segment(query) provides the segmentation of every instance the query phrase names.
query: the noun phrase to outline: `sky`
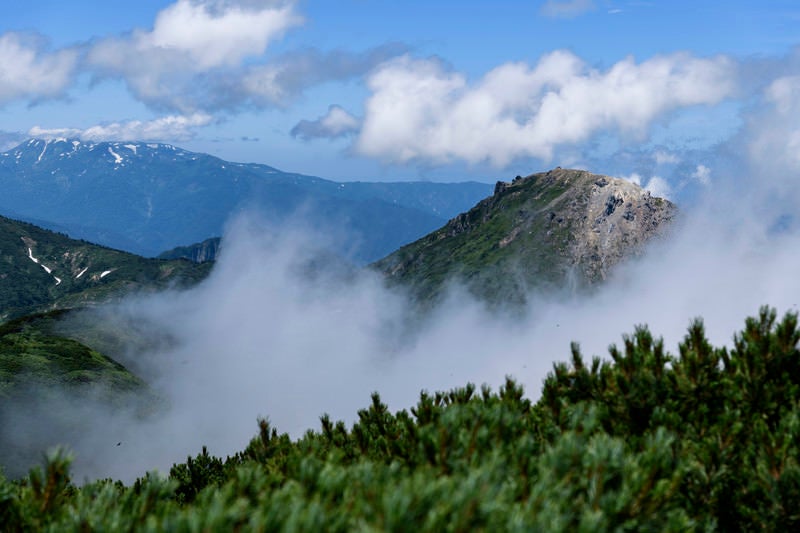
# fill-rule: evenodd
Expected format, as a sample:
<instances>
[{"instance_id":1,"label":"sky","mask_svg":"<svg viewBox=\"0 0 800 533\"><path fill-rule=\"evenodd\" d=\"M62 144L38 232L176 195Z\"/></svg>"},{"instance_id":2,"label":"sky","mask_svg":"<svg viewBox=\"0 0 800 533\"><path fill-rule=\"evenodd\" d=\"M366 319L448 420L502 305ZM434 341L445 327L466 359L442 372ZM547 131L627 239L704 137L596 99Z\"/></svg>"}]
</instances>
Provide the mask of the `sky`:
<instances>
[{"instance_id":1,"label":"sky","mask_svg":"<svg viewBox=\"0 0 800 533\"><path fill-rule=\"evenodd\" d=\"M234 161L264 163L286 170L341 180L495 181L563 165L630 177L658 193L679 198L687 183L702 186L721 170L716 158L742 135L754 109L770 101L770 84L800 74L795 47L800 39L800 6L791 1L573 0L440 0L198 0L114 2L40 0L6 6L0 28L0 148L8 148L26 137L80 137L89 140L139 140L167 142ZM793 96L797 82L791 84L784 98Z\"/></svg>"}]
</instances>

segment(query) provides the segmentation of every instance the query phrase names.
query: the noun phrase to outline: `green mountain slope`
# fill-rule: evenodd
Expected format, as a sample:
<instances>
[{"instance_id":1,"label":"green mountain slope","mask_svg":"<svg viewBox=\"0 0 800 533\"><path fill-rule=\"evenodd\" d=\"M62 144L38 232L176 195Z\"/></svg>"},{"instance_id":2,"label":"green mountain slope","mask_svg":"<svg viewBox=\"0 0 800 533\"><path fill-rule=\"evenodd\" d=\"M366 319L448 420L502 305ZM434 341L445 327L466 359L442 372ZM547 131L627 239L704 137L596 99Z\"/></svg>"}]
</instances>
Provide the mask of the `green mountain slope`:
<instances>
[{"instance_id":1,"label":"green mountain slope","mask_svg":"<svg viewBox=\"0 0 800 533\"><path fill-rule=\"evenodd\" d=\"M583 171L558 168L552 171L516 178L510 183L498 182L493 195L483 200L470 210L452 219L442 228L400 249L374 264L391 282L408 286L423 300L436 299L450 278L464 283L476 294L496 302L521 302L528 290L587 286L605 279L613 266L626 258L640 253L648 240L664 233L676 213L674 205L626 181Z\"/></svg>"},{"instance_id":2,"label":"green mountain slope","mask_svg":"<svg viewBox=\"0 0 800 533\"><path fill-rule=\"evenodd\" d=\"M76 240L29 224L0 217L0 321L34 312L50 309L88 305L135 291L162 288L175 284L193 283L205 277L211 268L210 264L198 265L186 260L162 260L150 259Z\"/></svg>"},{"instance_id":3,"label":"green mountain slope","mask_svg":"<svg viewBox=\"0 0 800 533\"><path fill-rule=\"evenodd\" d=\"M217 237L213 237L198 243L177 247L166 251L158 255L158 259L187 259L196 263L202 263L215 260L219 252L221 245L221 238Z\"/></svg>"},{"instance_id":4,"label":"green mountain slope","mask_svg":"<svg viewBox=\"0 0 800 533\"><path fill-rule=\"evenodd\" d=\"M61 319L72 311L60 310L16 319L0 325L0 469L13 476L21 475L40 458L46 447L59 442L76 442L98 422L97 416L133 416L138 419L160 411L166 404L144 381L118 362L74 339L63 335Z\"/></svg>"},{"instance_id":5,"label":"green mountain slope","mask_svg":"<svg viewBox=\"0 0 800 533\"><path fill-rule=\"evenodd\" d=\"M76 389L86 385L101 384L109 391L108 400L113 401L122 394L144 390L146 386L140 379L132 374L123 366L104 355L74 340L64 337L57 331L56 322L65 311L57 311L46 314L29 316L13 320L0 326L0 399L18 395L34 386L42 386L59 390L65 388Z\"/></svg>"}]
</instances>

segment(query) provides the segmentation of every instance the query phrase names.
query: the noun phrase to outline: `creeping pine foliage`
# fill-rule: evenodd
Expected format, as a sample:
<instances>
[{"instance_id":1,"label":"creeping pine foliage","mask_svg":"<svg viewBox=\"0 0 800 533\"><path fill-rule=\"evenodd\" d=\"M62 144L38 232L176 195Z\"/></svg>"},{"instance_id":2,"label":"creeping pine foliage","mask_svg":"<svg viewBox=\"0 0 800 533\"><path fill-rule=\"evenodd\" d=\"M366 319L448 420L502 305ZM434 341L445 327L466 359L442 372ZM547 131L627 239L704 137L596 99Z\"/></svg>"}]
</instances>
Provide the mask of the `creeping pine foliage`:
<instances>
[{"instance_id":1,"label":"creeping pine foliage","mask_svg":"<svg viewBox=\"0 0 800 533\"><path fill-rule=\"evenodd\" d=\"M800 364L798 316L790 313L778 322L775 311L765 307L737 334L731 350L710 346L699 318L692 323L675 356L666 352L662 342L641 326L610 350L610 361L585 360L574 344L570 363L557 363L546 379L541 399L533 404L511 377L498 391L468 385L448 392L422 393L415 407L392 414L376 392L351 427L322 415L320 428L294 441L261 419L258 434L241 453L223 459L209 455L206 449L171 468L168 476L149 473L130 486L106 479L77 487L69 481L69 456L60 451L51 454L43 467L16 481L0 477L0 529L7 531L436 531L791 531L800 529Z\"/></svg>"}]
</instances>

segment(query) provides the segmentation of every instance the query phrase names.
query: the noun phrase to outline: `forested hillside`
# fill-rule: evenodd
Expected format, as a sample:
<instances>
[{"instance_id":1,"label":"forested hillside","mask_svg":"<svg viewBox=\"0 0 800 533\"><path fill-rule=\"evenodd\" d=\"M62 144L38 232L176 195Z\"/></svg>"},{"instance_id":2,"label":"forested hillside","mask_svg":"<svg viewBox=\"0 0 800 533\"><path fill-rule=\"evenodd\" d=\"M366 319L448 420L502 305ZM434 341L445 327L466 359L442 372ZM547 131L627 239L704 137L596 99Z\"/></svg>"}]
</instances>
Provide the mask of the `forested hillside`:
<instances>
[{"instance_id":1,"label":"forested hillside","mask_svg":"<svg viewBox=\"0 0 800 533\"><path fill-rule=\"evenodd\" d=\"M791 312L779 321L774 310L763 307L755 318L749 318L729 349L710 346L701 321L694 321L674 355L644 327L639 327L604 359L586 360L574 344L570 362L557 363L545 380L541 398L534 403L511 377L497 392L471 385L445 392L423 393L412 409L391 413L376 392L351 427L321 415L321 427L294 441L262 419L258 434L242 452L224 459L210 456L197 442L199 454L173 466L168 476L150 473L129 486L107 479L76 487L69 478L69 459L62 453L52 453L45 466L16 481L0 478L0 522L6 530L335 531L643 531L740 530L793 531L800 526L800 367L798 316ZM552 356L531 348L531 357Z\"/></svg>"}]
</instances>

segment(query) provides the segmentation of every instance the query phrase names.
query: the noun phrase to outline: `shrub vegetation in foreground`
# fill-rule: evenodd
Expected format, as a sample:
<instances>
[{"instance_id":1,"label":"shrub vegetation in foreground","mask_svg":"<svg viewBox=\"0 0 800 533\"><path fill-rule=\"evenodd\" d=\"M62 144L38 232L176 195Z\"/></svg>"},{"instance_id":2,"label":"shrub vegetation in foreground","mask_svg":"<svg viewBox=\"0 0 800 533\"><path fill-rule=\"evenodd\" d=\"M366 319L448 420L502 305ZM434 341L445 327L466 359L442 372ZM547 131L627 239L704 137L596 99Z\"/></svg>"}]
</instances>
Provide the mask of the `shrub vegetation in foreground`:
<instances>
[{"instance_id":1,"label":"shrub vegetation in foreground","mask_svg":"<svg viewBox=\"0 0 800 533\"><path fill-rule=\"evenodd\" d=\"M422 393L415 407L392 414L376 393L351 428L322 415L321 428L293 441L261 419L258 434L243 451L224 460L202 452L172 467L168 476L149 473L129 486L107 479L77 487L70 482L68 456L58 451L50 455L44 467L17 481L0 478L0 529L59 531L636 531L741 530L800 531L800 406L800 365L798 317L791 312L778 322L775 311L764 307L756 318L749 318L730 350L709 345L700 319L693 322L676 355L668 353L644 326L610 349L610 361L585 360L574 344L570 363L557 363L545 381L541 398L536 404L525 398L521 387L510 377L498 391L468 385L448 392Z\"/></svg>"}]
</instances>

